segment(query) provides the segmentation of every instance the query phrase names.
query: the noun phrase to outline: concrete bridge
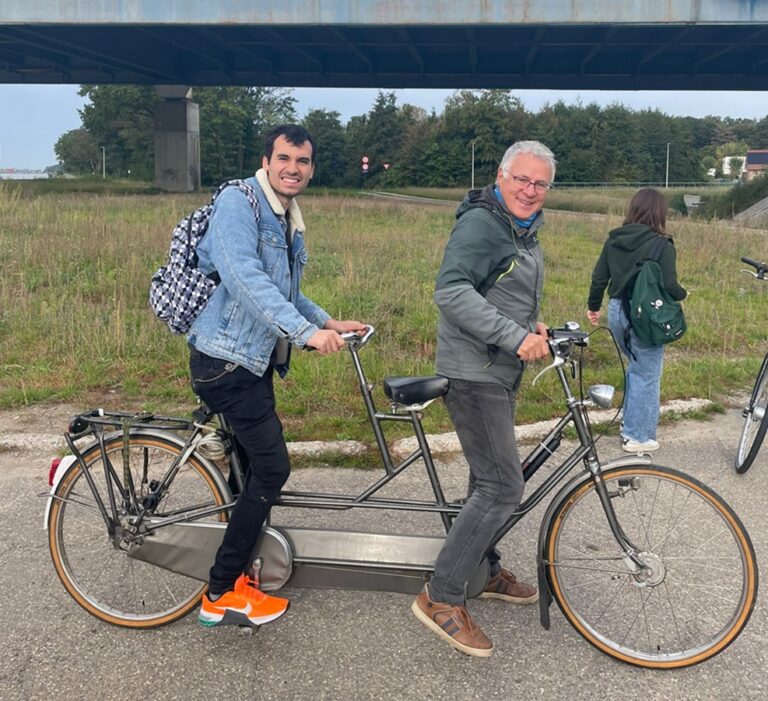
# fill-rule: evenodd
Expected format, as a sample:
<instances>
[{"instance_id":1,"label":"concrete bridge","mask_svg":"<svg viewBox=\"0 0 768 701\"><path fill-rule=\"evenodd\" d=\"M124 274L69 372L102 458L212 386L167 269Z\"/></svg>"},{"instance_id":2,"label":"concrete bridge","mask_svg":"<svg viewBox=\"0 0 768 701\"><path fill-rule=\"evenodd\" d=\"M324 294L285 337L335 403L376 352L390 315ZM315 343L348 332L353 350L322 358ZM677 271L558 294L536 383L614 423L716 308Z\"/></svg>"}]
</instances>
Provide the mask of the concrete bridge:
<instances>
[{"instance_id":1,"label":"concrete bridge","mask_svg":"<svg viewBox=\"0 0 768 701\"><path fill-rule=\"evenodd\" d=\"M0 6L0 83L146 84L160 86L230 85L343 87L670 90L768 90L768 3L755 0L477 0L468 3L451 0L156 0L4 0ZM187 142L174 145L168 158L187 158L197 114L189 112L185 89L168 88L174 100L159 121L168 133L182 133Z\"/></svg>"},{"instance_id":2,"label":"concrete bridge","mask_svg":"<svg viewBox=\"0 0 768 701\"><path fill-rule=\"evenodd\" d=\"M768 2L747 0L478 0L469 3L449 0L215 0L4 0L0 6L0 83L93 83L413 88L490 88L718 90L763 90L768 84Z\"/></svg>"}]
</instances>

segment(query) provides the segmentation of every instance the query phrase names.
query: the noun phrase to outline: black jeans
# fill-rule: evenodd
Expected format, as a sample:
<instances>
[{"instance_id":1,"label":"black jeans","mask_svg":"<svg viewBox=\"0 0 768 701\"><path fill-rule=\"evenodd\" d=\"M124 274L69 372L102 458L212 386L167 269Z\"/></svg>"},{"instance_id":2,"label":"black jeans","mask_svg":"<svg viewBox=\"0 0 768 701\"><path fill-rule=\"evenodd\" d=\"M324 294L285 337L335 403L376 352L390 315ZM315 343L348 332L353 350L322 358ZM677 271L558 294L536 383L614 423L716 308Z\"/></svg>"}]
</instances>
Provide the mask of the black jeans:
<instances>
[{"instance_id":1,"label":"black jeans","mask_svg":"<svg viewBox=\"0 0 768 701\"><path fill-rule=\"evenodd\" d=\"M236 434L239 455L244 458L244 490L238 497L209 577L210 591L216 595L227 591L246 568L256 540L267 517L290 473L290 464L281 423L276 413L273 386L273 370L270 366L264 376L259 377L232 362L211 357L190 347L190 367L193 389L209 408L224 415Z\"/></svg>"}]
</instances>

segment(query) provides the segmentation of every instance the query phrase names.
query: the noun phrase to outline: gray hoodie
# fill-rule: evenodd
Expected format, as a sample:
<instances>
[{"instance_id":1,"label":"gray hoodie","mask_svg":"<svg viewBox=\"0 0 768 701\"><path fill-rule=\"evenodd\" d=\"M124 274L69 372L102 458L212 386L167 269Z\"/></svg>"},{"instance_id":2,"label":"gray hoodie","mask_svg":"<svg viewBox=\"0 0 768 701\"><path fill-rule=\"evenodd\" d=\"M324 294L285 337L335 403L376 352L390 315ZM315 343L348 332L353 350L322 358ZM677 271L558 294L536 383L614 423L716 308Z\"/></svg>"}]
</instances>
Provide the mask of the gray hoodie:
<instances>
[{"instance_id":1,"label":"gray hoodie","mask_svg":"<svg viewBox=\"0 0 768 701\"><path fill-rule=\"evenodd\" d=\"M444 376L466 380L497 383L514 390L519 383L525 365L517 356L517 350L528 333L535 331L541 304L543 285L543 258L536 232L543 223L543 212L539 214L528 229L515 226L510 212L495 195L493 184L481 190L470 191L457 210L457 220L447 245L438 275L434 298L440 313L437 339L436 372Z\"/></svg>"}]
</instances>

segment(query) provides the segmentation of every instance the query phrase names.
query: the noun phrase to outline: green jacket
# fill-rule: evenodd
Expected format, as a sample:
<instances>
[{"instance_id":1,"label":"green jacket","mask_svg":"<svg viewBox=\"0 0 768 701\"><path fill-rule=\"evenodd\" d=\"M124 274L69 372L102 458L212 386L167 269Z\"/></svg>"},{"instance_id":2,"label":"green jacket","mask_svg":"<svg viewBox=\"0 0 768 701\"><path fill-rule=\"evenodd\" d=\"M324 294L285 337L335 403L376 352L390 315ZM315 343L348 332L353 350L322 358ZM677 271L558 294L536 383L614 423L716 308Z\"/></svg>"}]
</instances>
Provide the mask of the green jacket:
<instances>
[{"instance_id":1,"label":"green jacket","mask_svg":"<svg viewBox=\"0 0 768 701\"><path fill-rule=\"evenodd\" d=\"M638 264L648 256L653 243L659 234L644 224L628 224L612 230L609 234L594 268L588 300L588 308L591 312L600 310L606 287L610 298L621 298L624 288L638 270ZM676 269L676 252L671 238L670 245L663 247L659 261L665 288L673 299L680 301L687 296L686 290L678 283Z\"/></svg>"},{"instance_id":2,"label":"green jacket","mask_svg":"<svg viewBox=\"0 0 768 701\"><path fill-rule=\"evenodd\" d=\"M536 232L543 223L543 213L539 213L528 229L516 227L509 212L495 195L493 184L481 190L470 191L457 210L457 220L447 244L437 280L434 298L440 313L437 338L436 372L444 376L466 380L498 383L515 390L525 365L517 356L517 350L527 334L535 330L541 303L543 284L543 258Z\"/></svg>"}]
</instances>

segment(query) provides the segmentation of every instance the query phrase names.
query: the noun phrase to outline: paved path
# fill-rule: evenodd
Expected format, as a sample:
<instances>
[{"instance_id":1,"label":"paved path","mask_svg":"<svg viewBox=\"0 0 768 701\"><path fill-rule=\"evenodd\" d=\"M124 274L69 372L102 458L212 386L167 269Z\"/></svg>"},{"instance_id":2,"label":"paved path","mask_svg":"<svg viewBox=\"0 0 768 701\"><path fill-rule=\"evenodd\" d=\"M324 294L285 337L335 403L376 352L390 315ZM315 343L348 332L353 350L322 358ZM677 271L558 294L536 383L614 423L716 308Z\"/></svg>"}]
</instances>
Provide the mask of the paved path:
<instances>
[{"instance_id":1,"label":"paved path","mask_svg":"<svg viewBox=\"0 0 768 701\"><path fill-rule=\"evenodd\" d=\"M628 667L604 656L581 639L554 608L552 630L539 627L537 606L516 608L496 601L472 601L471 611L496 644L496 653L488 660L468 659L439 641L412 617L408 595L289 588L292 607L283 619L244 639L233 628L202 630L192 616L156 631L136 632L109 626L85 614L66 594L53 572L42 527L43 500L35 496L45 490L51 450L42 445L29 451L0 449L0 569L2 652L0 659L0 698L9 701L33 699L185 699L250 698L262 700L319 699L557 699L640 698L644 700L762 699L768 697L767 655L768 623L763 585L755 612L744 634L725 652L699 667L673 672L655 672ZM761 564L768 553L768 446L747 475L737 476L730 466L739 428L738 413L731 411L708 422L684 422L661 428L659 463L681 468L709 484L734 506L750 532ZM506 558L524 578L535 577L534 547L541 507L505 541ZM372 476L370 472L324 468L297 469L291 485L353 490ZM438 463L450 499L462 494L466 468L460 456ZM424 473L418 464L403 476L403 489L419 491ZM393 528L386 514L364 514L368 530ZM619 453L614 436L600 446L604 459ZM407 531L416 521L399 514L394 528ZM0 418L0 433L14 429L15 421ZM351 526L351 516L343 515L342 526ZM51 420L58 420L57 411L49 410Z\"/></svg>"}]
</instances>

